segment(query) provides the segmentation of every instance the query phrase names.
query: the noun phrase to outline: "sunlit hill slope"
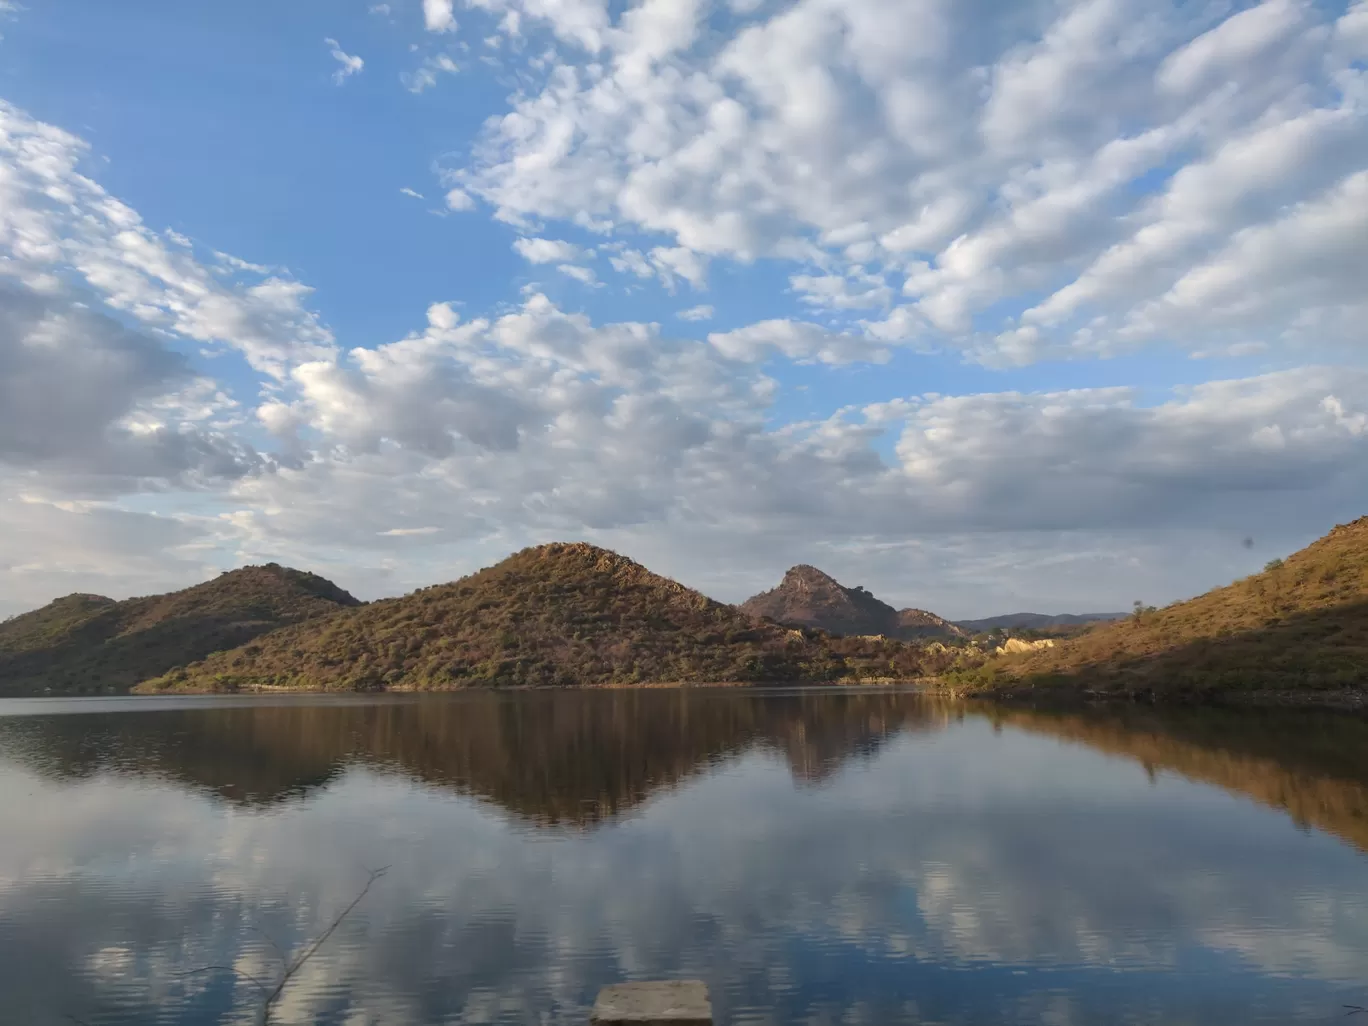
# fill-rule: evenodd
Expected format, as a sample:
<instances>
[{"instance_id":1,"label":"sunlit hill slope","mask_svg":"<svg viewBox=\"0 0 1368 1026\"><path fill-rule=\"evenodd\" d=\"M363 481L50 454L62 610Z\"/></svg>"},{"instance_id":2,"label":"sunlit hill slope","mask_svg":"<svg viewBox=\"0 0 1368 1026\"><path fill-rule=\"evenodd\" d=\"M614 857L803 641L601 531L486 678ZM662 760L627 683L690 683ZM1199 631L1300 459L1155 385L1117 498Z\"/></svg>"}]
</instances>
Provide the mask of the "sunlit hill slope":
<instances>
[{"instance_id":1,"label":"sunlit hill slope","mask_svg":"<svg viewBox=\"0 0 1368 1026\"><path fill-rule=\"evenodd\" d=\"M1042 651L1001 657L961 676L964 682L978 688L1065 687L1166 697L1192 697L1231 692L1358 692L1368 686L1368 521L1368 516L1334 528L1330 533L1284 560L1273 560L1264 571L1191 599L1094 627L1085 634Z\"/></svg>"}]
</instances>

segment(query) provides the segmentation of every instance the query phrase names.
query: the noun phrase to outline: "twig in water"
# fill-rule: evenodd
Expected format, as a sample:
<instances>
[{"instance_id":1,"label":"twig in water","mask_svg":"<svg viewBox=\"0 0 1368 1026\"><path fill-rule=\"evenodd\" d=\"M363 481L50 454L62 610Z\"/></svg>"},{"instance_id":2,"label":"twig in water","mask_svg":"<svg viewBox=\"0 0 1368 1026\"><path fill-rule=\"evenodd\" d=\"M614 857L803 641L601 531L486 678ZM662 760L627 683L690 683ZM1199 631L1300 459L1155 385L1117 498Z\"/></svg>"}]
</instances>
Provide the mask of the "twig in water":
<instances>
[{"instance_id":1,"label":"twig in water","mask_svg":"<svg viewBox=\"0 0 1368 1026\"><path fill-rule=\"evenodd\" d=\"M282 975L272 986L268 986L254 976L231 966L207 966L174 974L182 977L217 971L231 972L250 981L262 992L263 1000L258 1019L259 1026L268 1026L273 1007L290 981L297 973L319 950L365 897L374 884L386 874L389 866L369 871L367 882L357 895L331 922L327 928L292 961L273 939L257 928L271 945L280 959L283 969Z\"/></svg>"}]
</instances>

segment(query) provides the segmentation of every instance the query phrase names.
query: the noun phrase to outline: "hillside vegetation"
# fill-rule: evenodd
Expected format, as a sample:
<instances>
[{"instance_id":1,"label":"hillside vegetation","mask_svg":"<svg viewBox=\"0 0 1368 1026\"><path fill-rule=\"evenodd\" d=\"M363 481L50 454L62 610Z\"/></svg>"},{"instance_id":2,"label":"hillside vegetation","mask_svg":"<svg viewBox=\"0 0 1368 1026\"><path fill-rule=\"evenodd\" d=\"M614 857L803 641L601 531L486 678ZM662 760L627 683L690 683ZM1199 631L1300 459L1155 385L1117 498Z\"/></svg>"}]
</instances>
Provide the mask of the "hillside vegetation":
<instances>
[{"instance_id":1,"label":"hillside vegetation","mask_svg":"<svg viewBox=\"0 0 1368 1026\"><path fill-rule=\"evenodd\" d=\"M269 564L233 570L202 584L173 593L116 601L99 595L73 594L0 624L0 695L125 691L143 680L204 657L217 650L234 647L277 628L360 604L353 596L317 575Z\"/></svg>"},{"instance_id":2,"label":"hillside vegetation","mask_svg":"<svg viewBox=\"0 0 1368 1026\"><path fill-rule=\"evenodd\" d=\"M821 632L793 630L748 615L653 573L629 559L591 545L576 543L531 547L467 578L290 627L146 683L139 690L230 691L262 687L339 690L438 689L488 685L595 685L664 682L803 682L917 676L943 667L923 663L947 658L890 641L832 638Z\"/></svg>"},{"instance_id":3,"label":"hillside vegetation","mask_svg":"<svg viewBox=\"0 0 1368 1026\"><path fill-rule=\"evenodd\" d=\"M1284 560L1273 560L1264 571L1198 597L1160 609L1142 609L1126 619L1098 625L1082 635L1030 655L1000 657L958 678L975 687L1003 690L1050 686L1166 697L1200 698L1235 692L1359 692L1368 687L1368 521L1367 517L1334 528L1329 534Z\"/></svg>"}]
</instances>

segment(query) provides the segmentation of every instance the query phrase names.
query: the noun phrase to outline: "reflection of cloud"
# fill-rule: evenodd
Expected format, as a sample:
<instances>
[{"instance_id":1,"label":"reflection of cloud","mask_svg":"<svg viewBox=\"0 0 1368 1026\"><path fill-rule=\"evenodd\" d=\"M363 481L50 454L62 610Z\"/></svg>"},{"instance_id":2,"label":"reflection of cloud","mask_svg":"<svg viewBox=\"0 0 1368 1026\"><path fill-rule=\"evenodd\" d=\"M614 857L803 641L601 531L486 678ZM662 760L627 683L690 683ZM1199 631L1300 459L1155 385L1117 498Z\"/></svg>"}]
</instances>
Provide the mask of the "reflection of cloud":
<instances>
[{"instance_id":1,"label":"reflection of cloud","mask_svg":"<svg viewBox=\"0 0 1368 1026\"><path fill-rule=\"evenodd\" d=\"M264 970L270 952L253 925L290 947L315 934L362 884L365 867L390 863L390 873L286 996L281 1022L582 1022L598 985L630 975L700 975L709 981L725 1022L1158 1022L1217 1005L1244 1021L1291 1021L1308 1009L1335 1010L1368 955L1368 862L1328 836L1299 832L1277 811L1163 774L1152 784L1139 765L968 717L935 733L903 734L813 783L796 784L789 759L767 746L716 762L594 832L539 829L481 800L373 767L354 764L302 799L264 806L236 806L165 780L94 775L59 783L11 765L0 769L0 922L0 990L55 1022L68 1013L93 1021L230 1021L230 1002L243 1014L251 989L212 979L174 980L173 972L208 963Z\"/></svg>"}]
</instances>

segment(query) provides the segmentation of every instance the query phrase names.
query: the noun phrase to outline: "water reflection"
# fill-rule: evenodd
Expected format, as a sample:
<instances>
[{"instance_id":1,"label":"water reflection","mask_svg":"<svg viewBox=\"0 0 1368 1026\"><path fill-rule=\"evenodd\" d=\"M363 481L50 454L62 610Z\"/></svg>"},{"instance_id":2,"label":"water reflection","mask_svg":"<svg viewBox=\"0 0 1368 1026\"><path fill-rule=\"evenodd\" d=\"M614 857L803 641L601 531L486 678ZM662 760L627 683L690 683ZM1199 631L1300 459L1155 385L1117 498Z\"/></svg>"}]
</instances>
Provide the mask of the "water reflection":
<instances>
[{"instance_id":1,"label":"water reflection","mask_svg":"<svg viewBox=\"0 0 1368 1026\"><path fill-rule=\"evenodd\" d=\"M109 715L140 709L135 700L105 702L65 715L0 718L0 750L54 779L77 780L108 772L147 774L198 787L238 804L267 804L301 796L332 781L347 765L363 764L482 797L539 825L591 824L631 809L657 789L672 787L710 765L755 747L783 754L796 779L817 783L851 759L869 757L893 734L938 729L963 710L915 696L885 693L777 692L760 696L677 690L618 690L579 693L562 691L401 698L384 701L268 701L234 700L161 705L139 715Z\"/></svg>"},{"instance_id":2,"label":"water reflection","mask_svg":"<svg viewBox=\"0 0 1368 1026\"><path fill-rule=\"evenodd\" d=\"M178 979L176 972L210 963L270 973L270 936L287 947L315 934L364 881L365 866L392 864L389 876L287 993L281 1023L583 1022L597 986L626 977L691 974L709 979L725 1022L1173 1023L1321 1021L1368 994L1368 860L1352 845L1365 813L1363 724L1309 719L1280 756L1276 733L1259 717L1129 721L1118 714L979 713L906 695L623 692L533 694L372 703L178 706L157 712L0 717L0 990L29 1023L249 1022L252 992L225 973Z\"/></svg>"}]
</instances>

